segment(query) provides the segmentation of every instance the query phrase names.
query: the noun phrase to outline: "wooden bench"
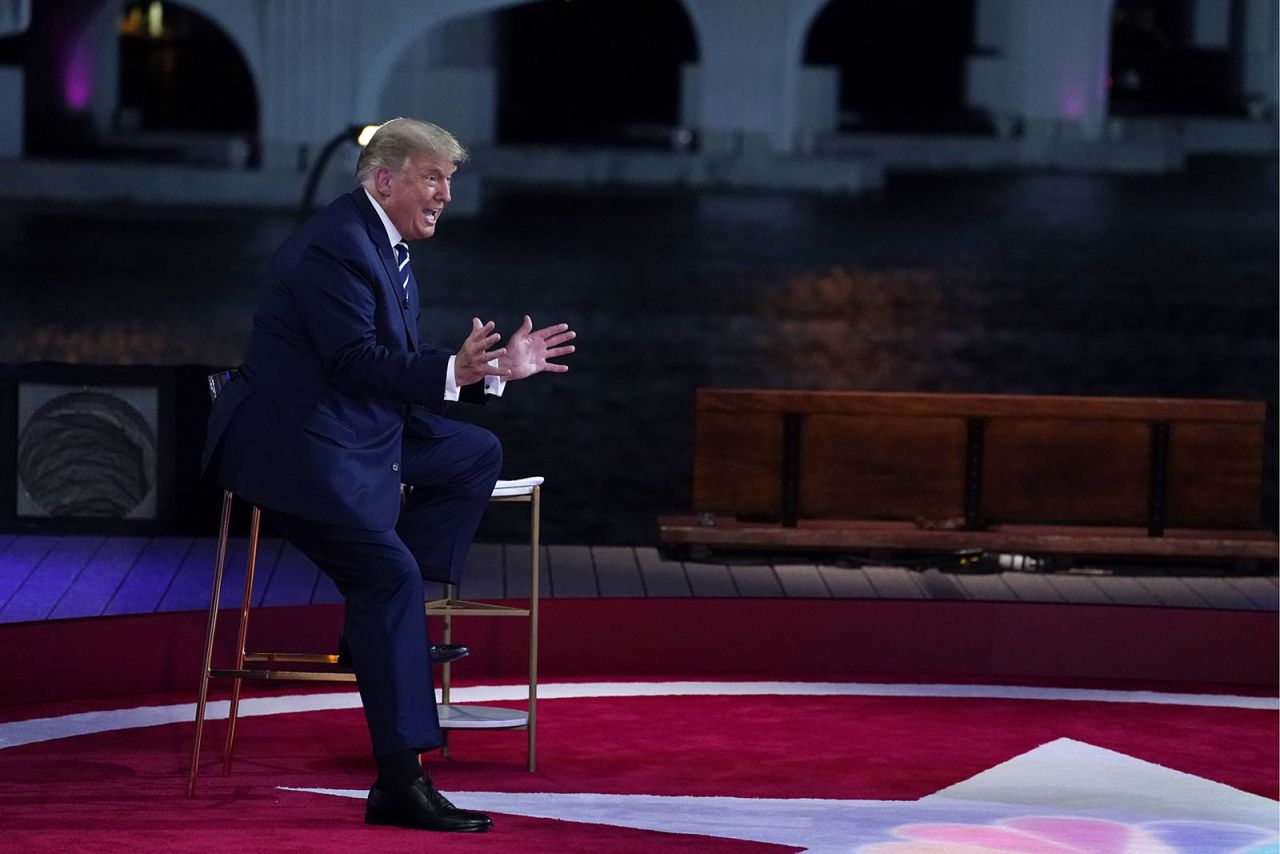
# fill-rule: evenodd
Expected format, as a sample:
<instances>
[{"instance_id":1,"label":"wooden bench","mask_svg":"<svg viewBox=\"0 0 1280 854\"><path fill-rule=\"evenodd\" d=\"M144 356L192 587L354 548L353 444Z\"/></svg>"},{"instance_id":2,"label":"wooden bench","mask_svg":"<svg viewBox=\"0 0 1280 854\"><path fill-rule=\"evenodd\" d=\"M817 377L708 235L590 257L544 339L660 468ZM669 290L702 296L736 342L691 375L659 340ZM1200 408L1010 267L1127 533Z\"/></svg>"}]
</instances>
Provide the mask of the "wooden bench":
<instances>
[{"instance_id":1,"label":"wooden bench","mask_svg":"<svg viewBox=\"0 0 1280 854\"><path fill-rule=\"evenodd\" d=\"M1265 404L1245 401L1038 396L700 389L696 395L693 516L660 517L660 540L668 548L848 550L888 549L1275 560L1277 537L1261 525Z\"/></svg>"}]
</instances>

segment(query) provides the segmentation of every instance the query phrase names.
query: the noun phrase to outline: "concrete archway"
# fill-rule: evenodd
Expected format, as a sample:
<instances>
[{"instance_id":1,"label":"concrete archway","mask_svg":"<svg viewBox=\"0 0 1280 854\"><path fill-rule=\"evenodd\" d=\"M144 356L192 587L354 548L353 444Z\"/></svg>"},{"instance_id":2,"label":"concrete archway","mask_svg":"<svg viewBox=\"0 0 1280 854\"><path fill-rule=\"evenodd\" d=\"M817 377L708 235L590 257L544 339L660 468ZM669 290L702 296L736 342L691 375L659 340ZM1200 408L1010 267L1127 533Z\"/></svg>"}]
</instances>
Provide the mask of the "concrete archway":
<instances>
[{"instance_id":1,"label":"concrete archway","mask_svg":"<svg viewBox=\"0 0 1280 854\"><path fill-rule=\"evenodd\" d=\"M698 46L687 10L676 0L541 0L500 12L498 27L501 55L500 67L499 140L510 143L543 143L669 148L680 143L681 99L681 68L697 61Z\"/></svg>"},{"instance_id":2,"label":"concrete archway","mask_svg":"<svg viewBox=\"0 0 1280 854\"><path fill-rule=\"evenodd\" d=\"M168 3L196 12L218 27L238 51L248 68L256 97L261 108L263 100L263 67L261 25L255 9L256 5L249 0L181 0L181 3Z\"/></svg>"},{"instance_id":3,"label":"concrete archway","mask_svg":"<svg viewBox=\"0 0 1280 854\"><path fill-rule=\"evenodd\" d=\"M805 39L804 61L807 66L821 66L837 70L839 81L840 130L907 131L985 130L985 122L965 106L965 68L973 47L975 0L940 4L926 0L901 0L892 4L868 3L863 0L829 0L815 16Z\"/></svg>"},{"instance_id":4,"label":"concrete archway","mask_svg":"<svg viewBox=\"0 0 1280 854\"><path fill-rule=\"evenodd\" d=\"M128 10L141 4L117 0L76 0L53 7L37 6L28 38L37 46L26 66L29 92L23 119L29 153L51 156L99 156L125 146L134 154L151 150L144 146L127 145L121 134L144 130L141 122L130 122L130 114L120 115L122 46L128 44L122 30ZM257 131L259 101L253 52L245 47L255 44L250 18L233 14L237 5L248 8L247 0L212 3L200 0L160 6L161 22L165 10L198 19L202 31L214 43L213 51L242 69L249 82L241 87L240 101L253 101L246 106L253 117L237 129L249 138ZM171 73L184 47L179 40L169 40L165 60ZM221 94L212 89L191 96L192 104L203 103L209 94ZM193 73L188 77L202 82L215 79Z\"/></svg>"},{"instance_id":5,"label":"concrete archway","mask_svg":"<svg viewBox=\"0 0 1280 854\"><path fill-rule=\"evenodd\" d=\"M424 7L411 0L395 0L379 15L366 20L362 32L358 82L355 95L354 111L359 120L374 121L390 118L380 114L384 93L391 84L394 68L411 46L430 34L433 29L448 22L482 15L522 4L531 0L470 0Z\"/></svg>"},{"instance_id":6,"label":"concrete archway","mask_svg":"<svg viewBox=\"0 0 1280 854\"><path fill-rule=\"evenodd\" d=\"M411 18L415 26L390 28L375 20L363 41L367 49L358 67L359 81L355 98L358 120L381 120L394 115L418 115L436 119L472 143L483 144L498 141L500 75L503 64L504 28L512 15L537 15L536 7L549 5L535 0L471 0L426 12L416 7ZM685 63L697 55L697 33L684 0L667 0L666 18L679 19L684 31L673 34L687 43ZM676 125L679 117L679 68L671 67L670 116L663 117L667 125ZM575 13L591 3L586 0L578 4L550 4ZM609 15L627 14L621 3L608 2ZM407 76L415 86L401 86L399 81Z\"/></svg>"},{"instance_id":7,"label":"concrete archway","mask_svg":"<svg viewBox=\"0 0 1280 854\"><path fill-rule=\"evenodd\" d=\"M389 67L386 85L378 98L378 108L369 115L378 120L404 116L426 119L447 128L469 147L492 144L496 138L498 77L497 66L497 11L447 19L421 33Z\"/></svg>"},{"instance_id":8,"label":"concrete archway","mask_svg":"<svg viewBox=\"0 0 1280 854\"><path fill-rule=\"evenodd\" d=\"M804 86L800 68L805 35L824 0L760 0L747 4L731 0L682 0L690 15L699 45L700 61L689 107L707 152L740 151L764 148L777 152L795 151L802 131L802 102Z\"/></svg>"},{"instance_id":9,"label":"concrete archway","mask_svg":"<svg viewBox=\"0 0 1280 854\"><path fill-rule=\"evenodd\" d=\"M1244 20L1247 7L1242 4L1217 4L1182 0L1178 3L1157 3L1150 0L1116 0L1111 22L1110 75L1110 110L1113 115L1246 115L1244 59L1247 33Z\"/></svg>"},{"instance_id":10,"label":"concrete archway","mask_svg":"<svg viewBox=\"0 0 1280 854\"><path fill-rule=\"evenodd\" d=\"M125 15L119 25L120 74L119 107L136 114L140 123L136 130L193 131L236 134L252 140L259 129L259 98L246 57L224 27L186 2L161 4L162 16L148 22L147 3L133 2L124 4Z\"/></svg>"}]
</instances>

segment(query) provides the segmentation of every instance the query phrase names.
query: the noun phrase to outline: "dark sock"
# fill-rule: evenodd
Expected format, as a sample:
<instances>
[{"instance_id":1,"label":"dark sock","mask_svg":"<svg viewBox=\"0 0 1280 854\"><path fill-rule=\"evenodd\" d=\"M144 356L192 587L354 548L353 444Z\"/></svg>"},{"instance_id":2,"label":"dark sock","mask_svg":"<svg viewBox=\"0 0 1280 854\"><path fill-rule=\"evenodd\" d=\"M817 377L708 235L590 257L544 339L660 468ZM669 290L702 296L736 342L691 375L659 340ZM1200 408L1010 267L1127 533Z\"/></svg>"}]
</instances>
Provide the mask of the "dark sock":
<instances>
[{"instance_id":1,"label":"dark sock","mask_svg":"<svg viewBox=\"0 0 1280 854\"><path fill-rule=\"evenodd\" d=\"M412 749L383 756L376 757L377 769L377 778L374 785L384 790L397 789L407 787L419 777L424 776L417 752Z\"/></svg>"}]
</instances>

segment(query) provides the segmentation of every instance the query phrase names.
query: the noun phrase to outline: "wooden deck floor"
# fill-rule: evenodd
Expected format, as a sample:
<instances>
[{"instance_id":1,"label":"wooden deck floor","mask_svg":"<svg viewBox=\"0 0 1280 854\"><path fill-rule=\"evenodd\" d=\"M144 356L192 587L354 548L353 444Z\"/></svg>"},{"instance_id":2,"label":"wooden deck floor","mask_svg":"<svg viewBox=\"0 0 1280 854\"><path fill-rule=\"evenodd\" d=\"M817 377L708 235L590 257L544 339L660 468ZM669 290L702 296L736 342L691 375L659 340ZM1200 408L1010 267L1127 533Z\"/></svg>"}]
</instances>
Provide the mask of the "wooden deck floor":
<instances>
[{"instance_id":1,"label":"wooden deck floor","mask_svg":"<svg viewBox=\"0 0 1280 854\"><path fill-rule=\"evenodd\" d=\"M652 547L553 545L542 547L540 592L543 597L742 597L953 600L1105 604L1269 611L1280 609L1276 575L1200 575L1149 570L1139 574L1006 571L991 573L878 566L851 567L817 564L667 561ZM202 609L207 609L215 547L213 538L167 537L20 536L0 534L0 623ZM277 538L262 540L255 586L256 605L328 604L342 601L332 583L295 549ZM528 595L530 550L527 545L479 543L473 549L460 595L473 599L521 598ZM221 606L237 607L243 587L244 539L232 542Z\"/></svg>"}]
</instances>

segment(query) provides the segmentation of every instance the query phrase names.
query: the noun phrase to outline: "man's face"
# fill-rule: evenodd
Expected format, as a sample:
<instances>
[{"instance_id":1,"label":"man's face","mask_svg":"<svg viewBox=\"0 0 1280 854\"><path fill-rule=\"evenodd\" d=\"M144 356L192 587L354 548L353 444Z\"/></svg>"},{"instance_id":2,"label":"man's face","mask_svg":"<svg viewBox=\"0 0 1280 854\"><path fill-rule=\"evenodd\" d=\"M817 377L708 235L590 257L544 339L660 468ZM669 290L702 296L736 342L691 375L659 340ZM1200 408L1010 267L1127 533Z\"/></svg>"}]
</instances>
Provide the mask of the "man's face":
<instances>
[{"instance_id":1,"label":"man's face","mask_svg":"<svg viewBox=\"0 0 1280 854\"><path fill-rule=\"evenodd\" d=\"M410 158L401 170L396 171L380 168L375 172L376 195L389 218L407 241L432 237L438 220L450 198L450 180L457 167L447 160L437 160L428 156L415 156Z\"/></svg>"}]
</instances>

